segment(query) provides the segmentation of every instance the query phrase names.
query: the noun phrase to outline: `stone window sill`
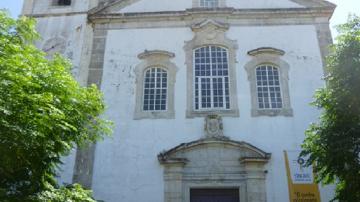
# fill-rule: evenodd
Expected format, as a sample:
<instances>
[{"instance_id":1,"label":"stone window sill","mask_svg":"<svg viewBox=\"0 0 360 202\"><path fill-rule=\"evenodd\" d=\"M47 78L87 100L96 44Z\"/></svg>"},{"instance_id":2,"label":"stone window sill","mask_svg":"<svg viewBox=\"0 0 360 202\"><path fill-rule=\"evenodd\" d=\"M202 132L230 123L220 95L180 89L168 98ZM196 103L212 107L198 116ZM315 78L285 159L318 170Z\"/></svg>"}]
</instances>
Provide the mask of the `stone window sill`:
<instances>
[{"instance_id":1,"label":"stone window sill","mask_svg":"<svg viewBox=\"0 0 360 202\"><path fill-rule=\"evenodd\" d=\"M134 120L149 119L173 119L175 118L175 114L174 112L166 111L148 111L150 112L145 111L141 111L141 112L136 113L134 117Z\"/></svg>"},{"instance_id":2,"label":"stone window sill","mask_svg":"<svg viewBox=\"0 0 360 202\"><path fill-rule=\"evenodd\" d=\"M293 115L293 110L289 108L290 109L253 109L252 112L252 117L265 116L273 117L278 116L292 117Z\"/></svg>"},{"instance_id":3,"label":"stone window sill","mask_svg":"<svg viewBox=\"0 0 360 202\"><path fill-rule=\"evenodd\" d=\"M209 115L218 115L224 117L239 117L239 110L235 109L230 109L232 110L217 110L201 111L197 111L191 110L193 111L187 111L186 114L186 118L204 117L208 116Z\"/></svg>"}]
</instances>

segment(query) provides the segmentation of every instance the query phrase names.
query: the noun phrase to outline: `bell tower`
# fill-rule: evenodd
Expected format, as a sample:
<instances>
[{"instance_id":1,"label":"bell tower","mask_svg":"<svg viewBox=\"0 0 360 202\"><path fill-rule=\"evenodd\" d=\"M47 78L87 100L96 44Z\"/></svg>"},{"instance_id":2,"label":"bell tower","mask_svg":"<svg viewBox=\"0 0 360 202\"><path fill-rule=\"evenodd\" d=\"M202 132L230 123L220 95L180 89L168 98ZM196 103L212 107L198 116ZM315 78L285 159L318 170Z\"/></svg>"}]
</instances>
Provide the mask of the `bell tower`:
<instances>
[{"instance_id":1,"label":"bell tower","mask_svg":"<svg viewBox=\"0 0 360 202\"><path fill-rule=\"evenodd\" d=\"M83 85L87 85L88 65L88 58L91 53L92 37L92 28L87 19L87 14L90 9L98 5L99 0L26 0L23 7L22 14L26 16L32 17L37 20L37 29L41 36L43 38L36 43L37 47L48 53L49 58L56 53L60 53L72 61L73 67L73 73L76 79Z\"/></svg>"},{"instance_id":2,"label":"bell tower","mask_svg":"<svg viewBox=\"0 0 360 202\"><path fill-rule=\"evenodd\" d=\"M94 32L92 24L88 22L88 11L98 5L101 0L25 0L22 12L23 15L36 19L37 23L37 30L41 36L41 40L36 42L36 46L46 52L50 59L54 54L59 53L70 60L73 66L72 73L79 83L84 86L88 85L89 68L93 46ZM63 164L60 169L59 178L59 183L65 183L80 182L86 187L91 187L91 178L86 175L85 178L83 173L92 173L92 162L94 154L94 146L85 151L73 152L70 156L62 158ZM82 162L75 165L75 161ZM73 170L81 170L81 173L78 172Z\"/></svg>"}]
</instances>

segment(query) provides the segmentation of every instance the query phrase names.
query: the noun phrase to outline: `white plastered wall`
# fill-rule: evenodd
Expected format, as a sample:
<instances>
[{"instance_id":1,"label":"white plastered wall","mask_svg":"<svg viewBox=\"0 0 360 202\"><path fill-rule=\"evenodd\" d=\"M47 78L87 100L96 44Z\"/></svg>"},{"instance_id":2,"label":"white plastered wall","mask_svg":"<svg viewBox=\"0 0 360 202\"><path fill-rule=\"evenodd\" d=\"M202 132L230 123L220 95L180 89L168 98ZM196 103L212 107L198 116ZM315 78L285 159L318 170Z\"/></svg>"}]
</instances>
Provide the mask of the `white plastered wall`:
<instances>
[{"instance_id":1,"label":"white plastered wall","mask_svg":"<svg viewBox=\"0 0 360 202\"><path fill-rule=\"evenodd\" d=\"M114 136L98 144L96 149L93 183L94 194L97 199L109 202L159 202L163 201L164 186L163 181L163 170L156 158L161 151L172 148L182 143L197 140L203 136L204 118L185 119L187 91L186 93L186 79L185 54L183 49L184 41L191 40L194 35L189 28L160 28L158 29L136 29L110 30L107 38L102 86L108 108L107 115L115 124ZM231 27L227 34L230 39L237 40L238 44L236 71L237 75L238 103L241 117L235 118L224 118L224 134L234 140L245 141L267 152L272 153L272 158L267 167L268 171L267 180L267 201L272 202L283 202L288 201L288 191L283 151L300 149L300 145L304 137L304 132L310 122L316 121L319 114L317 110L309 105L315 90L325 84L321 79L323 75L320 50L314 26L308 25L291 26ZM283 60L290 64L289 81L291 103L294 111L294 117L251 117L251 97L249 84L244 66L251 58L246 53L250 50L260 47L272 47L284 50ZM175 86L175 119L155 120L133 120L133 116L135 104L135 79L134 68L140 61L136 56L145 50L163 50L173 52L176 56L172 61L178 68ZM329 191L322 191L322 201L328 201L331 196Z\"/></svg>"}]
</instances>

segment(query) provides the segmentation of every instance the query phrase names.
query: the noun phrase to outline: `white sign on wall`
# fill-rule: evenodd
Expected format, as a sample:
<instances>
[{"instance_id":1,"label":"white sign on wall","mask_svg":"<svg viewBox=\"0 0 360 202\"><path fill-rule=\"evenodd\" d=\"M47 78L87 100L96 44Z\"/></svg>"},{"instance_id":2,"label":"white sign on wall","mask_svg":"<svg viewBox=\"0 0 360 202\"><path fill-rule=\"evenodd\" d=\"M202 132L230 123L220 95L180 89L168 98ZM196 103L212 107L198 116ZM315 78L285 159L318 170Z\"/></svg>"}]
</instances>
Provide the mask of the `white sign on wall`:
<instances>
[{"instance_id":1,"label":"white sign on wall","mask_svg":"<svg viewBox=\"0 0 360 202\"><path fill-rule=\"evenodd\" d=\"M292 182L295 184L310 184L314 183L314 179L313 170L312 166L306 167L305 168L305 164L307 160L307 158L301 157L299 157L301 151L287 151L291 176Z\"/></svg>"}]
</instances>

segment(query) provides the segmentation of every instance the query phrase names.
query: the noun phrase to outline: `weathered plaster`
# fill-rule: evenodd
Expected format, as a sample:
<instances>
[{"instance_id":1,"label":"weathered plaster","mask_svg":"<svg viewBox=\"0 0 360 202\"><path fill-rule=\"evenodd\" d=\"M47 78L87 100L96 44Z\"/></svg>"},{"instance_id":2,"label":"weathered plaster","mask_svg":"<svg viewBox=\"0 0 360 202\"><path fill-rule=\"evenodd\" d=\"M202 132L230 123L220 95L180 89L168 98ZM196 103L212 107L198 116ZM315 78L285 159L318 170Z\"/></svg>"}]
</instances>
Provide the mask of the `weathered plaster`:
<instances>
[{"instance_id":1,"label":"weathered plaster","mask_svg":"<svg viewBox=\"0 0 360 202\"><path fill-rule=\"evenodd\" d=\"M171 148L183 142L189 142L205 136L203 118L186 119L187 79L187 70L184 64L186 60L183 46L184 42L193 39L193 32L188 28L181 28L113 29L108 30L102 86L106 103L108 107L107 116L114 121L116 127L112 138L97 144L93 182L93 189L96 198L111 202L123 201L130 202L141 201L145 195L147 201L163 201L165 185L163 179L163 170L156 160L156 155L165 148ZM284 201L288 200L285 170L283 155L283 149L297 150L303 139L303 132L310 122L317 121L318 111L309 107L315 88L323 87L321 57L317 41L315 26L311 25L287 25L285 26L231 26L226 33L227 37L237 41L239 46L236 52L237 66L237 90L239 109L242 115L238 117L223 117L224 132L230 139L243 140L274 154L272 158L265 167L269 171L266 177L266 200L270 202ZM291 105L294 111L294 116L290 117L278 116L272 117L262 116L255 119L251 117L251 94L246 71L243 66L253 58L245 53L259 47L275 47L287 53L281 58L290 65L292 71L289 71L291 99ZM177 77L175 85L175 105L176 115L175 119L148 119L134 120L132 115L135 108L135 78L134 69L139 63L137 55L145 50L166 50L177 54L171 61L178 67ZM326 202L331 192L322 190L325 194L323 198ZM304 77L309 81L304 83Z\"/></svg>"}]
</instances>

